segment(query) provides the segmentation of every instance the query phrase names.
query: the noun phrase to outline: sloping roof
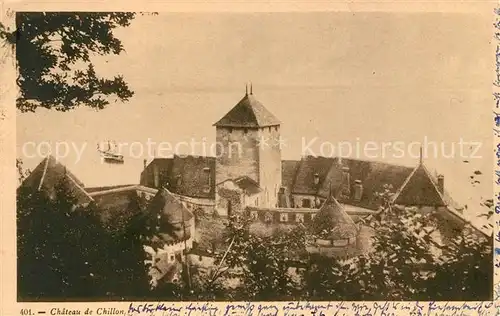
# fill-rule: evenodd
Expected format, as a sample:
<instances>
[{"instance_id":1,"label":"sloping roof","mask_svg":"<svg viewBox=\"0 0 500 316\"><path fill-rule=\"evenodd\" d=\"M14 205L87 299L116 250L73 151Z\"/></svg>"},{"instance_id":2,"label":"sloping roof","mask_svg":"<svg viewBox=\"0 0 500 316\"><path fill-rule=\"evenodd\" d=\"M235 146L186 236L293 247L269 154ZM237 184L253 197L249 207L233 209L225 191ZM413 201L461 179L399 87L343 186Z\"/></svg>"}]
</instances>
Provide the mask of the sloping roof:
<instances>
[{"instance_id":1,"label":"sloping roof","mask_svg":"<svg viewBox=\"0 0 500 316\"><path fill-rule=\"evenodd\" d=\"M408 206L446 206L446 203L433 180L430 174L423 164L421 162L414 170L394 197L394 203L396 204Z\"/></svg>"},{"instance_id":2,"label":"sloping roof","mask_svg":"<svg viewBox=\"0 0 500 316\"><path fill-rule=\"evenodd\" d=\"M326 198L329 193L329 185L331 184L334 192L338 191L341 185L341 176L343 167L349 167L351 191L351 198L339 200L344 204L348 204L370 209L377 209L379 204L375 193L379 192L383 192L385 184L392 185L394 193L400 188L412 171L411 167L390 164L374 161L369 161L347 158L343 158L339 161L336 157L333 167L325 178L317 194ZM358 202L353 199L354 190L352 188L356 180L360 180L363 187L363 194Z\"/></svg>"},{"instance_id":3,"label":"sloping roof","mask_svg":"<svg viewBox=\"0 0 500 316\"><path fill-rule=\"evenodd\" d=\"M333 164L334 162L334 158L323 157L319 156L305 156L300 162L298 166L294 181L293 187L291 192L294 194L316 194ZM317 186L314 182L316 173L319 178L319 182Z\"/></svg>"},{"instance_id":4,"label":"sloping roof","mask_svg":"<svg viewBox=\"0 0 500 316\"><path fill-rule=\"evenodd\" d=\"M79 180L62 164L56 160L53 156L49 155L39 163L39 164L23 182L20 187L29 187L35 190L40 190L46 193L51 197L55 197L57 186L61 183L63 183L76 199L78 204L87 204L94 200L90 197L83 187L83 183Z\"/></svg>"},{"instance_id":5,"label":"sloping roof","mask_svg":"<svg viewBox=\"0 0 500 316\"><path fill-rule=\"evenodd\" d=\"M356 237L358 233L358 229L351 217L347 214L343 208L335 198L331 196L329 196L315 216L312 224L313 232L318 235L336 240L341 239L346 239Z\"/></svg>"},{"instance_id":6,"label":"sloping roof","mask_svg":"<svg viewBox=\"0 0 500 316\"><path fill-rule=\"evenodd\" d=\"M270 112L251 94L246 94L230 111L217 122L213 126L238 127L252 127L254 128L280 125L280 121Z\"/></svg>"}]
</instances>

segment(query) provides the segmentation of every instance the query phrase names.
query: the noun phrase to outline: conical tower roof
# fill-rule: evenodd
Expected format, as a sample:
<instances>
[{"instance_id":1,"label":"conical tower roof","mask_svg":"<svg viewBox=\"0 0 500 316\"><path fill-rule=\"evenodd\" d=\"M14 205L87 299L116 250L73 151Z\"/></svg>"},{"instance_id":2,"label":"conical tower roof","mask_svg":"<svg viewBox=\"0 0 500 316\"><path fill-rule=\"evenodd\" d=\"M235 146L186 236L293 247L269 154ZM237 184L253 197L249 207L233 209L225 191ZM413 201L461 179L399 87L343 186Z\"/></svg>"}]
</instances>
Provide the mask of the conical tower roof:
<instances>
[{"instance_id":1,"label":"conical tower roof","mask_svg":"<svg viewBox=\"0 0 500 316\"><path fill-rule=\"evenodd\" d=\"M244 97L224 116L217 122L213 125L220 127L241 127L252 128L274 126L280 125L280 121L259 102L254 96L252 92L250 94L246 93Z\"/></svg>"},{"instance_id":2,"label":"conical tower roof","mask_svg":"<svg viewBox=\"0 0 500 316\"><path fill-rule=\"evenodd\" d=\"M358 228L352 219L336 199L331 195L330 195L319 210L313 221L313 232L322 238L335 240L352 238L357 236L358 232Z\"/></svg>"},{"instance_id":3,"label":"conical tower roof","mask_svg":"<svg viewBox=\"0 0 500 316\"><path fill-rule=\"evenodd\" d=\"M193 216L193 214L175 197L165 188L161 188L150 202L148 210L150 214L155 214L160 215L162 221L172 225L178 224L182 224L183 221L186 222L190 220Z\"/></svg>"},{"instance_id":4,"label":"conical tower roof","mask_svg":"<svg viewBox=\"0 0 500 316\"><path fill-rule=\"evenodd\" d=\"M189 239L191 236L191 225L190 221L193 217L193 215L181 202L166 189L162 188L157 193L150 203L148 209L148 214L155 217L158 221L159 229L158 235L167 243L174 243Z\"/></svg>"}]
</instances>

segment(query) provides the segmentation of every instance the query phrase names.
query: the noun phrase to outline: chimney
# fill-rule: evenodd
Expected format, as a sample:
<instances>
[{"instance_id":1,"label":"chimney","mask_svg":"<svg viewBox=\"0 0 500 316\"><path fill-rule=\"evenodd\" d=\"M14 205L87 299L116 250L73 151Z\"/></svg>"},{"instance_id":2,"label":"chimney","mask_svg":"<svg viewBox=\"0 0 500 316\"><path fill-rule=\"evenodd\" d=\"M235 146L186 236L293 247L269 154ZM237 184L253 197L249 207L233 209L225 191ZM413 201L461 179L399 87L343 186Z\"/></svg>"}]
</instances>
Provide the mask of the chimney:
<instances>
[{"instance_id":1,"label":"chimney","mask_svg":"<svg viewBox=\"0 0 500 316\"><path fill-rule=\"evenodd\" d=\"M347 199L349 199L350 195L350 177L349 166L348 168L347 166L342 168L342 185L341 194L342 198Z\"/></svg>"},{"instance_id":2,"label":"chimney","mask_svg":"<svg viewBox=\"0 0 500 316\"><path fill-rule=\"evenodd\" d=\"M438 189L441 194L444 194L444 176L442 175L438 175L437 181L438 181L437 185Z\"/></svg>"},{"instance_id":3,"label":"chimney","mask_svg":"<svg viewBox=\"0 0 500 316\"><path fill-rule=\"evenodd\" d=\"M361 180L355 180L354 189L354 200L356 201L360 201L362 197L363 193L363 186Z\"/></svg>"},{"instance_id":4,"label":"chimney","mask_svg":"<svg viewBox=\"0 0 500 316\"><path fill-rule=\"evenodd\" d=\"M280 187L278 194L278 203L277 207L284 208L289 208L291 207L290 200L285 187Z\"/></svg>"},{"instance_id":5,"label":"chimney","mask_svg":"<svg viewBox=\"0 0 500 316\"><path fill-rule=\"evenodd\" d=\"M316 173L314 175L314 185L318 185L319 183L319 175L320 174Z\"/></svg>"},{"instance_id":6,"label":"chimney","mask_svg":"<svg viewBox=\"0 0 500 316\"><path fill-rule=\"evenodd\" d=\"M159 173L157 164L154 164L153 166L153 170L154 186L155 188L159 188Z\"/></svg>"}]
</instances>

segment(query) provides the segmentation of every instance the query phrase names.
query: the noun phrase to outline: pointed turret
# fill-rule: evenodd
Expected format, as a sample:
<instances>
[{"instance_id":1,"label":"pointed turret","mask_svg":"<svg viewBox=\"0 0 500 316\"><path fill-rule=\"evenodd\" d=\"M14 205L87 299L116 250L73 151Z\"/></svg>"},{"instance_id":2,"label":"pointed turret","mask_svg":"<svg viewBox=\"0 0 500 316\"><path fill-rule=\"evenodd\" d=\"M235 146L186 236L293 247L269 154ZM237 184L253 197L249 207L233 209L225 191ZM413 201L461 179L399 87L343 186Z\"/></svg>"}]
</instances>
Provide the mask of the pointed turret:
<instances>
[{"instance_id":1,"label":"pointed turret","mask_svg":"<svg viewBox=\"0 0 500 316\"><path fill-rule=\"evenodd\" d=\"M219 127L231 127L254 128L274 126L280 125L280 121L259 102L254 96L252 86L250 86L250 94L247 86L245 95L230 111L217 122L213 125Z\"/></svg>"},{"instance_id":2,"label":"pointed turret","mask_svg":"<svg viewBox=\"0 0 500 316\"><path fill-rule=\"evenodd\" d=\"M356 237L358 233L358 228L352 219L340 204L333 196L333 190L330 189L330 195L323 204L314 219L313 224L313 232L321 238L328 239L333 241L338 240L347 240Z\"/></svg>"},{"instance_id":3,"label":"pointed turret","mask_svg":"<svg viewBox=\"0 0 500 316\"><path fill-rule=\"evenodd\" d=\"M166 189L161 188L150 202L147 213L159 220L159 234L166 242L171 243L180 242L189 239L191 236L191 230L193 214L175 197Z\"/></svg>"}]
</instances>

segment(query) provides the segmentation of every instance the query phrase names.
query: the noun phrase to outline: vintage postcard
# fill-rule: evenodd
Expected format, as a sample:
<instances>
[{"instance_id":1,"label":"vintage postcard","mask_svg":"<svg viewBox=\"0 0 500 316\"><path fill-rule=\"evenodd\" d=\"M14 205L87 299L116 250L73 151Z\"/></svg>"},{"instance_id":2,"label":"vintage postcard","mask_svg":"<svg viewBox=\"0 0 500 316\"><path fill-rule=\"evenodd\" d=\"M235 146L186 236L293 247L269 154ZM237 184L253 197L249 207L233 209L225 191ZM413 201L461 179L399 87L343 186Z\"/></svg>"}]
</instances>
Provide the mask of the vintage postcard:
<instances>
[{"instance_id":1,"label":"vintage postcard","mask_svg":"<svg viewBox=\"0 0 500 316\"><path fill-rule=\"evenodd\" d=\"M2 306L1 315L362 315L495 315L500 307L495 301L500 292L494 284L500 252L495 247L500 219L499 177L500 97L500 13L493 2L472 3L335 3L322 9L318 4L219 4L107 6L5 3L0 28L2 67Z\"/></svg>"}]
</instances>

